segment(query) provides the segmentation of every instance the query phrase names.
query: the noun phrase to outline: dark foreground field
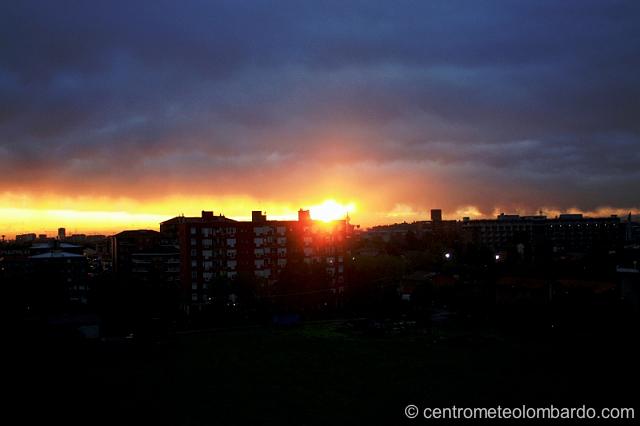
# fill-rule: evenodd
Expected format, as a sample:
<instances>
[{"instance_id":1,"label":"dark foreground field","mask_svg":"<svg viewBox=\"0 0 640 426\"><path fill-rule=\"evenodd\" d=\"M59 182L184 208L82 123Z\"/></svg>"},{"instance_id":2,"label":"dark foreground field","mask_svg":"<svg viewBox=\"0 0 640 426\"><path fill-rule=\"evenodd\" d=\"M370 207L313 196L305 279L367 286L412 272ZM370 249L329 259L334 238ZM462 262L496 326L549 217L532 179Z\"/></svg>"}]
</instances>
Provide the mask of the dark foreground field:
<instances>
[{"instance_id":1,"label":"dark foreground field","mask_svg":"<svg viewBox=\"0 0 640 426\"><path fill-rule=\"evenodd\" d=\"M482 407L530 405L633 407L637 402L638 352L627 333L573 333L569 336L549 331L524 335L468 326L445 326L428 333L419 330L379 333L355 330L339 322L308 324L286 329L263 327L220 330L193 334L179 334L161 342L143 344L127 341L93 344L21 343L18 367L12 372L18 381L13 394L17 396L20 423L57 424L60 419L85 424L122 424L221 425L245 424L262 425L397 424L405 422L403 410L409 402L420 407L459 406ZM426 424L426 420L416 419L408 424Z\"/></svg>"}]
</instances>

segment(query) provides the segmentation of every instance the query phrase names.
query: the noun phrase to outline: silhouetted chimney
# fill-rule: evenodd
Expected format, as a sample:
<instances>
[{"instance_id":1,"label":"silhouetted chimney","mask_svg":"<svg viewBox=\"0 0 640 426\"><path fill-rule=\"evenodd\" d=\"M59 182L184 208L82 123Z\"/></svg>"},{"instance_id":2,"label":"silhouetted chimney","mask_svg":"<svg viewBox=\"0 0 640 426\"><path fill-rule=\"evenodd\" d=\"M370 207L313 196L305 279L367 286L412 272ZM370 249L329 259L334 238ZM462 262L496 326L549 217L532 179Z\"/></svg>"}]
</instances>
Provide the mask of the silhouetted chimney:
<instances>
[{"instance_id":1,"label":"silhouetted chimney","mask_svg":"<svg viewBox=\"0 0 640 426\"><path fill-rule=\"evenodd\" d=\"M266 222L267 218L266 214L265 213L264 215L262 211L252 211L252 222Z\"/></svg>"},{"instance_id":2,"label":"silhouetted chimney","mask_svg":"<svg viewBox=\"0 0 640 426\"><path fill-rule=\"evenodd\" d=\"M304 222L311 221L310 210L306 210L300 209L298 212L298 221L300 222Z\"/></svg>"}]
</instances>

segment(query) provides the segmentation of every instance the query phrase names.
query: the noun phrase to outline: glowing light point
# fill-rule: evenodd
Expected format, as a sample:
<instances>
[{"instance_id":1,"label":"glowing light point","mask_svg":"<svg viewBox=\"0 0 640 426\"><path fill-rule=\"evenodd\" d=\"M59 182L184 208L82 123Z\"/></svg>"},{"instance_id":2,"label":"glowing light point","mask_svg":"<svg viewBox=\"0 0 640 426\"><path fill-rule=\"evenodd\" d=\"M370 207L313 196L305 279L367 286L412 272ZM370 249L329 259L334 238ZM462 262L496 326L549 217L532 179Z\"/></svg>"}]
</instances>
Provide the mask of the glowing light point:
<instances>
[{"instance_id":1,"label":"glowing light point","mask_svg":"<svg viewBox=\"0 0 640 426\"><path fill-rule=\"evenodd\" d=\"M320 221L328 222L336 220L345 219L347 215L355 210L355 205L351 203L344 205L339 203L334 200L325 200L322 204L310 207L310 213L312 218Z\"/></svg>"}]
</instances>

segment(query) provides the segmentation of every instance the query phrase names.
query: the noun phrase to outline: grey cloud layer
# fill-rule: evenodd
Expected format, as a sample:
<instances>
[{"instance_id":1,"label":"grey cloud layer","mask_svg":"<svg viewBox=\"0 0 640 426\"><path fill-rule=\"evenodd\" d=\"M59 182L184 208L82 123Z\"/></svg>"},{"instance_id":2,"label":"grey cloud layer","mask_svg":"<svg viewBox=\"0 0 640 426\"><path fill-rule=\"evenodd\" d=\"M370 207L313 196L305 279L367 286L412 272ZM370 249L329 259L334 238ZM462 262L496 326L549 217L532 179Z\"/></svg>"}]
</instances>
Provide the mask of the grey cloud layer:
<instances>
[{"instance_id":1,"label":"grey cloud layer","mask_svg":"<svg viewBox=\"0 0 640 426\"><path fill-rule=\"evenodd\" d=\"M351 180L347 188L365 192L371 179L397 186L398 203L463 205L473 203L488 211L497 204L593 208L603 205L638 208L640 145L640 28L640 4L632 1L518 2L343 2L207 2L66 2L5 2L0 8L0 155L0 191L46 186L48 181L86 194L96 190L141 197L161 187L156 180L169 177L175 188L199 174L227 183L227 191L280 198L276 184L291 180L312 185L330 171ZM272 177L259 195L251 181ZM212 191L207 185L192 185L193 192Z\"/></svg>"}]
</instances>

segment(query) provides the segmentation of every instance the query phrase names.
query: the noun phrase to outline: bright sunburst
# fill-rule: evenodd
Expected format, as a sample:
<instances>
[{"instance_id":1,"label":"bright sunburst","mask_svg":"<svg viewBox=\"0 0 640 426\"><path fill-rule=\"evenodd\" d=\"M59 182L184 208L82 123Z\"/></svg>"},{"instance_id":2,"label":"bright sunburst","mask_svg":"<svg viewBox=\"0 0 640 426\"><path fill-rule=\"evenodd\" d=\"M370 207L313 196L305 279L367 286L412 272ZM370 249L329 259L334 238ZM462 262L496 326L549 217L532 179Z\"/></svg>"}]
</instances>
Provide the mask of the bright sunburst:
<instances>
[{"instance_id":1,"label":"bright sunburst","mask_svg":"<svg viewBox=\"0 0 640 426\"><path fill-rule=\"evenodd\" d=\"M355 203L341 204L333 200L325 200L322 204L310 207L310 211L312 219L320 220L326 222L343 219L351 212L355 211Z\"/></svg>"}]
</instances>

